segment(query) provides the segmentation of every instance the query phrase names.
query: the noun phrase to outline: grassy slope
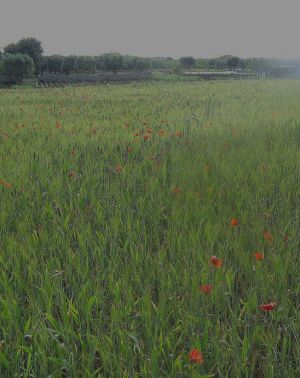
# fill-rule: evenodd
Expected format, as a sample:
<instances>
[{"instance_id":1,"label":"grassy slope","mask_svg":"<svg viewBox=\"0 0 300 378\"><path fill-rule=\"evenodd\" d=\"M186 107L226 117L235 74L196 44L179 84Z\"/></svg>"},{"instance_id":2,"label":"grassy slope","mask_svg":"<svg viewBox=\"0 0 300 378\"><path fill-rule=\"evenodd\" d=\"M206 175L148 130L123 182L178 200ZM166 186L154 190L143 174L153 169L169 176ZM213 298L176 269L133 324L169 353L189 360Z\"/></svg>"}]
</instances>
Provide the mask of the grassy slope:
<instances>
[{"instance_id":1,"label":"grassy slope","mask_svg":"<svg viewBox=\"0 0 300 378\"><path fill-rule=\"evenodd\" d=\"M222 377L299 377L299 345L296 340L299 329L299 249L300 83L296 81L232 81L201 83L147 83L132 85L53 89L1 91L0 99L0 178L13 186L0 184L0 341L0 376L71 376L133 377L140 373L145 377L199 377L206 374ZM200 367L190 364L186 356L191 348L200 348L204 354L204 362ZM216 270L208 263L212 254L224 259L223 268ZM259 304L276 301L278 307L271 313L262 313ZM132 133L153 128L153 136L146 142ZM204 295L197 289L200 284L213 284L212 295ZM261 234L267 229L274 236L273 244L266 242ZM258 250L265 253L264 261L256 262L252 254ZM238 217L239 227L228 227L232 217ZM115 173L115 165L124 167L120 174ZM183 131L183 136L171 136L176 131ZM68 177L69 171L75 171L76 177ZM157 135L162 128L166 134ZM288 243L282 240L288 234Z\"/></svg>"}]
</instances>

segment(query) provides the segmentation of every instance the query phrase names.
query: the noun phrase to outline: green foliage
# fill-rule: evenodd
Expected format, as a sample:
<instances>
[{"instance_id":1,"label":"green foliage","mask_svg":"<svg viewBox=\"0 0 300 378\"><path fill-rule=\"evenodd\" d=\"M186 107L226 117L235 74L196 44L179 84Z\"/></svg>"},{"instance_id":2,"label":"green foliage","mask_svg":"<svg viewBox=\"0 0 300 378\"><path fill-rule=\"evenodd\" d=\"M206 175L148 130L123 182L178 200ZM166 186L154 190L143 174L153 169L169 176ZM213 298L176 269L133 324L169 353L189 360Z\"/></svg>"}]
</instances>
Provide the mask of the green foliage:
<instances>
[{"instance_id":1,"label":"green foliage","mask_svg":"<svg viewBox=\"0 0 300 378\"><path fill-rule=\"evenodd\" d=\"M300 376L299 353L299 206L300 89L298 81L247 81L131 84L122 86L77 87L3 91L0 96L0 181L0 264L0 377L195 377L240 377L295 378ZM193 365L187 360L191 348L201 349L204 357L203 365ZM260 310L259 304L276 301L277 308L268 314ZM223 266L216 270L209 262L213 254L223 259ZM203 284L212 284L211 295L202 294L197 288ZM268 243L261 235L266 229L273 234L273 243ZM253 256L254 251L263 251L265 258L258 263ZM234 216L240 221L237 227L228 226ZM117 164L124 168L115 171ZM145 141L144 135L153 135Z\"/></svg>"},{"instance_id":2,"label":"green foliage","mask_svg":"<svg viewBox=\"0 0 300 378\"><path fill-rule=\"evenodd\" d=\"M63 66L63 73L68 75L76 70L77 58L75 55L72 55L64 57Z\"/></svg>"},{"instance_id":3,"label":"green foliage","mask_svg":"<svg viewBox=\"0 0 300 378\"><path fill-rule=\"evenodd\" d=\"M51 73L62 73L63 68L64 64L64 57L59 55L53 55L47 57L47 70Z\"/></svg>"},{"instance_id":4,"label":"green foliage","mask_svg":"<svg viewBox=\"0 0 300 378\"><path fill-rule=\"evenodd\" d=\"M181 67L182 69L180 62L176 60L171 60L168 64L167 68L172 72L176 74L179 74L181 71Z\"/></svg>"},{"instance_id":5,"label":"green foliage","mask_svg":"<svg viewBox=\"0 0 300 378\"><path fill-rule=\"evenodd\" d=\"M17 44L13 43L11 43L4 47L4 53L9 54L15 54L19 53L19 50Z\"/></svg>"},{"instance_id":6,"label":"green foliage","mask_svg":"<svg viewBox=\"0 0 300 378\"><path fill-rule=\"evenodd\" d=\"M238 67L240 63L240 59L238 57L234 56L232 57L230 57L227 61L227 65L229 69L233 69L234 70Z\"/></svg>"},{"instance_id":7,"label":"green foliage","mask_svg":"<svg viewBox=\"0 0 300 378\"><path fill-rule=\"evenodd\" d=\"M103 57L104 61L105 69L109 71L113 71L115 73L119 70L121 70L123 66L123 58L121 54L117 53L107 53L109 54L104 54Z\"/></svg>"},{"instance_id":8,"label":"green foliage","mask_svg":"<svg viewBox=\"0 0 300 378\"><path fill-rule=\"evenodd\" d=\"M188 56L190 57L181 57L180 59L180 63L183 68L185 68L189 69L194 67L196 63L195 57L194 59L192 56Z\"/></svg>"},{"instance_id":9,"label":"green foliage","mask_svg":"<svg viewBox=\"0 0 300 378\"><path fill-rule=\"evenodd\" d=\"M32 58L27 55L23 54L5 54L2 63L2 71L3 75L7 77L9 80L14 81L18 84L22 83L23 78L27 76L27 77L31 75L33 71L33 67L34 67Z\"/></svg>"},{"instance_id":10,"label":"green foliage","mask_svg":"<svg viewBox=\"0 0 300 378\"><path fill-rule=\"evenodd\" d=\"M42 44L40 41L35 38L31 37L27 38L24 38L20 40L15 44L14 43L10 44L3 48L5 53L16 54L25 54L31 57L34 63L35 71L36 76L39 72L40 72L42 60L42 55L43 51Z\"/></svg>"},{"instance_id":11,"label":"green foliage","mask_svg":"<svg viewBox=\"0 0 300 378\"><path fill-rule=\"evenodd\" d=\"M135 64L134 68L139 71L143 71L144 70L150 69L150 60L146 58L137 58Z\"/></svg>"}]
</instances>

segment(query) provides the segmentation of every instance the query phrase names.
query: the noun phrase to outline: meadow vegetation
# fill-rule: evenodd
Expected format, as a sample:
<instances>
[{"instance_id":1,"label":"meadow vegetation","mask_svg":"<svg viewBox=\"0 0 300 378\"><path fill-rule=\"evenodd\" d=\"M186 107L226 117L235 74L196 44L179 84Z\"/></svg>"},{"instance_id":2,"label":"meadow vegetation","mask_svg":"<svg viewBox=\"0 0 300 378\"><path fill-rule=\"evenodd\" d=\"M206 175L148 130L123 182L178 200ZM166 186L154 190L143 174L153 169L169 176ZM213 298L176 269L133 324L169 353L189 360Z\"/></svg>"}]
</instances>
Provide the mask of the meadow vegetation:
<instances>
[{"instance_id":1,"label":"meadow vegetation","mask_svg":"<svg viewBox=\"0 0 300 378\"><path fill-rule=\"evenodd\" d=\"M0 348L0 377L300 377L299 311L300 161L300 86L298 80L261 81L189 82L150 82L118 86L78 87L2 90L0 96Z\"/></svg>"}]
</instances>

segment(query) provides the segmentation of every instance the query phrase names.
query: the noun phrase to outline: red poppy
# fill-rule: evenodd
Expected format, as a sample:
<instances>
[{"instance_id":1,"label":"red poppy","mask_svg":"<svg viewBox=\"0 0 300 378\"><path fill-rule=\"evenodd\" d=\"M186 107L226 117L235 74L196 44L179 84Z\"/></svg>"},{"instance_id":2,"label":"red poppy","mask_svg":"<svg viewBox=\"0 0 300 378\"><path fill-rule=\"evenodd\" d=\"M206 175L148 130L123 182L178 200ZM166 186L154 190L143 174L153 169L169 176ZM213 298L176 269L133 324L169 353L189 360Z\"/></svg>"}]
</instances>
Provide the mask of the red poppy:
<instances>
[{"instance_id":1,"label":"red poppy","mask_svg":"<svg viewBox=\"0 0 300 378\"><path fill-rule=\"evenodd\" d=\"M11 185L8 181L7 183L6 181L1 179L0 182L1 186L2 185L7 189L11 189L12 187L12 183Z\"/></svg>"},{"instance_id":2,"label":"red poppy","mask_svg":"<svg viewBox=\"0 0 300 378\"><path fill-rule=\"evenodd\" d=\"M58 122L56 122L56 128L59 129L63 126Z\"/></svg>"},{"instance_id":3,"label":"red poppy","mask_svg":"<svg viewBox=\"0 0 300 378\"><path fill-rule=\"evenodd\" d=\"M273 237L269 231L264 231L263 234L263 236L268 243L272 244L273 240Z\"/></svg>"},{"instance_id":4,"label":"red poppy","mask_svg":"<svg viewBox=\"0 0 300 378\"><path fill-rule=\"evenodd\" d=\"M205 285L201 285L199 288L199 292L200 291L205 294L210 294L212 290L212 285L207 284L203 284Z\"/></svg>"},{"instance_id":5,"label":"red poppy","mask_svg":"<svg viewBox=\"0 0 300 378\"><path fill-rule=\"evenodd\" d=\"M237 226L239 225L239 223L237 218L233 218L230 223L230 226L234 226L232 227Z\"/></svg>"},{"instance_id":6,"label":"red poppy","mask_svg":"<svg viewBox=\"0 0 300 378\"><path fill-rule=\"evenodd\" d=\"M124 168L120 165L116 165L115 168L115 172L117 173L121 173L123 169Z\"/></svg>"},{"instance_id":7,"label":"red poppy","mask_svg":"<svg viewBox=\"0 0 300 378\"><path fill-rule=\"evenodd\" d=\"M145 141L149 139L151 135L147 134L145 135L143 136L145 137L143 137Z\"/></svg>"},{"instance_id":8,"label":"red poppy","mask_svg":"<svg viewBox=\"0 0 300 378\"><path fill-rule=\"evenodd\" d=\"M260 309L264 311L273 311L277 305L275 302L272 302L268 303L260 305Z\"/></svg>"},{"instance_id":9,"label":"red poppy","mask_svg":"<svg viewBox=\"0 0 300 378\"><path fill-rule=\"evenodd\" d=\"M154 132L153 131L153 129L151 128L147 128L147 132L150 133Z\"/></svg>"},{"instance_id":10,"label":"red poppy","mask_svg":"<svg viewBox=\"0 0 300 378\"><path fill-rule=\"evenodd\" d=\"M132 147L128 147L127 150L129 153L133 152L133 148Z\"/></svg>"},{"instance_id":11,"label":"red poppy","mask_svg":"<svg viewBox=\"0 0 300 378\"><path fill-rule=\"evenodd\" d=\"M284 235L283 237L283 241L286 242L288 242L289 238L288 235Z\"/></svg>"},{"instance_id":12,"label":"red poppy","mask_svg":"<svg viewBox=\"0 0 300 378\"><path fill-rule=\"evenodd\" d=\"M140 136L140 132L135 132L134 135L135 137Z\"/></svg>"},{"instance_id":13,"label":"red poppy","mask_svg":"<svg viewBox=\"0 0 300 378\"><path fill-rule=\"evenodd\" d=\"M76 174L74 171L70 171L68 174L68 177L72 178L70 177L75 178Z\"/></svg>"},{"instance_id":14,"label":"red poppy","mask_svg":"<svg viewBox=\"0 0 300 378\"><path fill-rule=\"evenodd\" d=\"M262 261L264 258L264 256L262 252L255 252L254 255L256 260L258 261Z\"/></svg>"},{"instance_id":15,"label":"red poppy","mask_svg":"<svg viewBox=\"0 0 300 378\"><path fill-rule=\"evenodd\" d=\"M177 194L181 193L181 189L176 187L174 189L173 187L173 192Z\"/></svg>"},{"instance_id":16,"label":"red poppy","mask_svg":"<svg viewBox=\"0 0 300 378\"><path fill-rule=\"evenodd\" d=\"M217 258L216 256L212 256L210 260L210 262L214 267L219 268L222 266L223 262L223 260Z\"/></svg>"},{"instance_id":17,"label":"red poppy","mask_svg":"<svg viewBox=\"0 0 300 378\"><path fill-rule=\"evenodd\" d=\"M196 349L192 349L189 353L188 358L189 356L189 361L196 364L202 364L204 360L203 358L203 354L200 350Z\"/></svg>"}]
</instances>

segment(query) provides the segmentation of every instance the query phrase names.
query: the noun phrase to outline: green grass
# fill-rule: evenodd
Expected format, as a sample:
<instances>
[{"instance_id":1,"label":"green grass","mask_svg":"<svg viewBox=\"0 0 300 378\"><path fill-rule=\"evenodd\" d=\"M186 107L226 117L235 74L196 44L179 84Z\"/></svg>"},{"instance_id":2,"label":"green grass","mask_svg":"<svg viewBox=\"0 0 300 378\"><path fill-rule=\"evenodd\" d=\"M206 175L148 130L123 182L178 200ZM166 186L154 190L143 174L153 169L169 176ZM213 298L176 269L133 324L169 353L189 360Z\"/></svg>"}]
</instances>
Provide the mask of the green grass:
<instances>
[{"instance_id":1,"label":"green grass","mask_svg":"<svg viewBox=\"0 0 300 378\"><path fill-rule=\"evenodd\" d=\"M300 82L280 80L177 83L147 83L113 86L4 90L0 92L0 303L0 377L6 377L250 377L300 377L299 310L300 164ZM202 350L204 363L196 366L188 360L188 352L194 348ZM275 311L263 312L259 305L276 301ZM209 263L213 254L224 261L219 270ZM210 295L202 294L197 287L203 284L214 285ZM253 257L256 251L264 252L265 260L258 262ZM269 243L262 237L265 230L272 234L273 242ZM145 142L143 136L147 128L153 128L152 136ZM230 227L231 218L238 218L239 226ZM123 168L119 174L114 170L118 164ZM142 131L142 137L133 135Z\"/></svg>"}]
</instances>

